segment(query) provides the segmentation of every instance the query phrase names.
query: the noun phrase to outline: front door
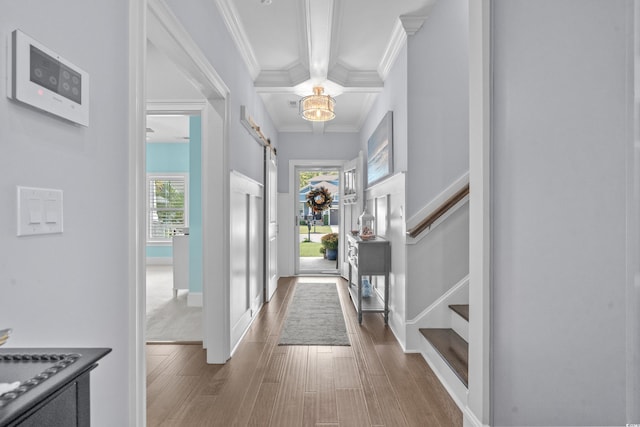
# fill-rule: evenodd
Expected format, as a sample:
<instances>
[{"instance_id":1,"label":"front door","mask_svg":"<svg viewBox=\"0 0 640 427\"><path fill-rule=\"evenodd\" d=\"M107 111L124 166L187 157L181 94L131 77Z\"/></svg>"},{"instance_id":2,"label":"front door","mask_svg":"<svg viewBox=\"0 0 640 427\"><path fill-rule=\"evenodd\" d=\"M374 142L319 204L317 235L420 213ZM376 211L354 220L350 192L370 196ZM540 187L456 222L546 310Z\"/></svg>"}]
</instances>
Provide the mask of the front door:
<instances>
[{"instance_id":1,"label":"front door","mask_svg":"<svg viewBox=\"0 0 640 427\"><path fill-rule=\"evenodd\" d=\"M337 274L339 269L339 253L340 193L340 181L341 167L296 167L295 180L297 184L295 212L296 219L294 237L294 244L296 248L296 274Z\"/></svg>"}]
</instances>

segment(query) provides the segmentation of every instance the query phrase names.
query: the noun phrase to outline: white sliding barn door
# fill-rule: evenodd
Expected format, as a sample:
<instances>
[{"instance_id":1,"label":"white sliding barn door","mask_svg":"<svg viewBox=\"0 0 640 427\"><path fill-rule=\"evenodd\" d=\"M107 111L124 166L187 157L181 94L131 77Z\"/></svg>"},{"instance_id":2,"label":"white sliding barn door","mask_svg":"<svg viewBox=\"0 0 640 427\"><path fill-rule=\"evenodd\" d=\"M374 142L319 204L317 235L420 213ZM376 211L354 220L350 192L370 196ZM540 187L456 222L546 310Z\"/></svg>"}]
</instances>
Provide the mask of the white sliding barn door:
<instances>
[{"instance_id":1,"label":"white sliding barn door","mask_svg":"<svg viewBox=\"0 0 640 427\"><path fill-rule=\"evenodd\" d=\"M235 347L257 313L263 301L263 240L262 236L263 224L263 189L262 185L237 172L231 172L230 183L230 306L231 348Z\"/></svg>"},{"instance_id":2,"label":"white sliding barn door","mask_svg":"<svg viewBox=\"0 0 640 427\"><path fill-rule=\"evenodd\" d=\"M269 301L276 290L278 277L278 257L277 259L278 247L277 200L277 159L272 149L267 148L265 154L265 224L266 228L265 257L265 301Z\"/></svg>"}]
</instances>

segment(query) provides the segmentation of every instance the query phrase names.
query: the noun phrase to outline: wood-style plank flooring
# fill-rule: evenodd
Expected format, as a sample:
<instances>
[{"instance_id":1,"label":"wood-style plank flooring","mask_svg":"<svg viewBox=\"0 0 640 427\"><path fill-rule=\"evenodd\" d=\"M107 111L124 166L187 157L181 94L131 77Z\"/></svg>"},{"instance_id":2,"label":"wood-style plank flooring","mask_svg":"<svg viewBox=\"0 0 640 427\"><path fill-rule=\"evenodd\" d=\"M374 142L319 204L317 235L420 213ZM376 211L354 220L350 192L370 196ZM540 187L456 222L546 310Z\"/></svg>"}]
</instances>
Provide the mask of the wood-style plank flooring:
<instances>
[{"instance_id":1,"label":"wood-style plank flooring","mask_svg":"<svg viewBox=\"0 0 640 427\"><path fill-rule=\"evenodd\" d=\"M365 314L362 325L358 324L354 308L349 299L344 280L331 277L311 278L281 278L276 295L264 306L234 355L225 365L206 365L204 350L198 345L147 345L147 426L154 426L270 426L274 427L385 426L455 427L463 425L461 413L420 355L404 353L380 314ZM333 281L339 283L340 296L351 345L347 347L296 346L277 346L278 338L296 282Z\"/></svg>"}]
</instances>

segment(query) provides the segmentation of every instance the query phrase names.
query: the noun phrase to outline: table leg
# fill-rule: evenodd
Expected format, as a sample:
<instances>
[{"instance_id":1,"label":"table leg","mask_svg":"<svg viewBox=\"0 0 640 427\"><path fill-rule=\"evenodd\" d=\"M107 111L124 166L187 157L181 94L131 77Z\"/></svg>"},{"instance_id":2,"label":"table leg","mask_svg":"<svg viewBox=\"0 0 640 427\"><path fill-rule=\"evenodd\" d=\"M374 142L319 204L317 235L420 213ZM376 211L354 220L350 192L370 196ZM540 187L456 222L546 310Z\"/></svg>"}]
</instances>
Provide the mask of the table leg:
<instances>
[{"instance_id":1,"label":"table leg","mask_svg":"<svg viewBox=\"0 0 640 427\"><path fill-rule=\"evenodd\" d=\"M389 324L388 323L388 316L389 312L388 308L389 292L389 273L385 274L385 291L384 312L384 317L385 325Z\"/></svg>"},{"instance_id":2,"label":"table leg","mask_svg":"<svg viewBox=\"0 0 640 427\"><path fill-rule=\"evenodd\" d=\"M362 288L361 290L362 284L362 277L360 273L358 273L358 282L356 286L357 286L357 296L358 300L357 304L358 310L357 308L358 314L358 320L361 325L362 321Z\"/></svg>"}]
</instances>

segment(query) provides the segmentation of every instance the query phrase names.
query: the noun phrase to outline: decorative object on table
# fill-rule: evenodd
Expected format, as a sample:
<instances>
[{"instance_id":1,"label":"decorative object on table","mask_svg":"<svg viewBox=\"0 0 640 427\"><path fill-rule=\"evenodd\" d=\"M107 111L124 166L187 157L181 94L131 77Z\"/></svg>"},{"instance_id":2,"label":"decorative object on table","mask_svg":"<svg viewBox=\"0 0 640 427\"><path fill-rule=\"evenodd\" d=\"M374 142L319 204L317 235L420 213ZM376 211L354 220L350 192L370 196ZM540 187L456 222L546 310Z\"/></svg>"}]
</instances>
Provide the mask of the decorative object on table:
<instances>
[{"instance_id":1,"label":"decorative object on table","mask_svg":"<svg viewBox=\"0 0 640 427\"><path fill-rule=\"evenodd\" d=\"M326 187L321 186L311 189L306 195L306 203L311 209L315 213L322 212L329 209L333 201L333 198L330 192Z\"/></svg>"},{"instance_id":2,"label":"decorative object on table","mask_svg":"<svg viewBox=\"0 0 640 427\"><path fill-rule=\"evenodd\" d=\"M372 287L370 282L368 278L364 277L366 278L362 278L362 297L364 298L368 298L372 296Z\"/></svg>"},{"instance_id":3,"label":"decorative object on table","mask_svg":"<svg viewBox=\"0 0 640 427\"><path fill-rule=\"evenodd\" d=\"M361 239L366 240L375 238L375 231L374 227L375 223L375 217L365 209L358 219L359 231L359 235Z\"/></svg>"},{"instance_id":4,"label":"decorative object on table","mask_svg":"<svg viewBox=\"0 0 640 427\"><path fill-rule=\"evenodd\" d=\"M12 332L12 329L10 328L6 328L8 329L1 329L0 332L0 346L1 346L7 342Z\"/></svg>"},{"instance_id":5,"label":"decorative object on table","mask_svg":"<svg viewBox=\"0 0 640 427\"><path fill-rule=\"evenodd\" d=\"M325 250L327 260L337 260L337 253L339 242L339 237L338 233L330 233L322 236L321 239L321 245Z\"/></svg>"},{"instance_id":6,"label":"decorative object on table","mask_svg":"<svg viewBox=\"0 0 640 427\"><path fill-rule=\"evenodd\" d=\"M392 111L388 111L368 141L367 164L367 186L370 186L393 173L393 128Z\"/></svg>"}]
</instances>

